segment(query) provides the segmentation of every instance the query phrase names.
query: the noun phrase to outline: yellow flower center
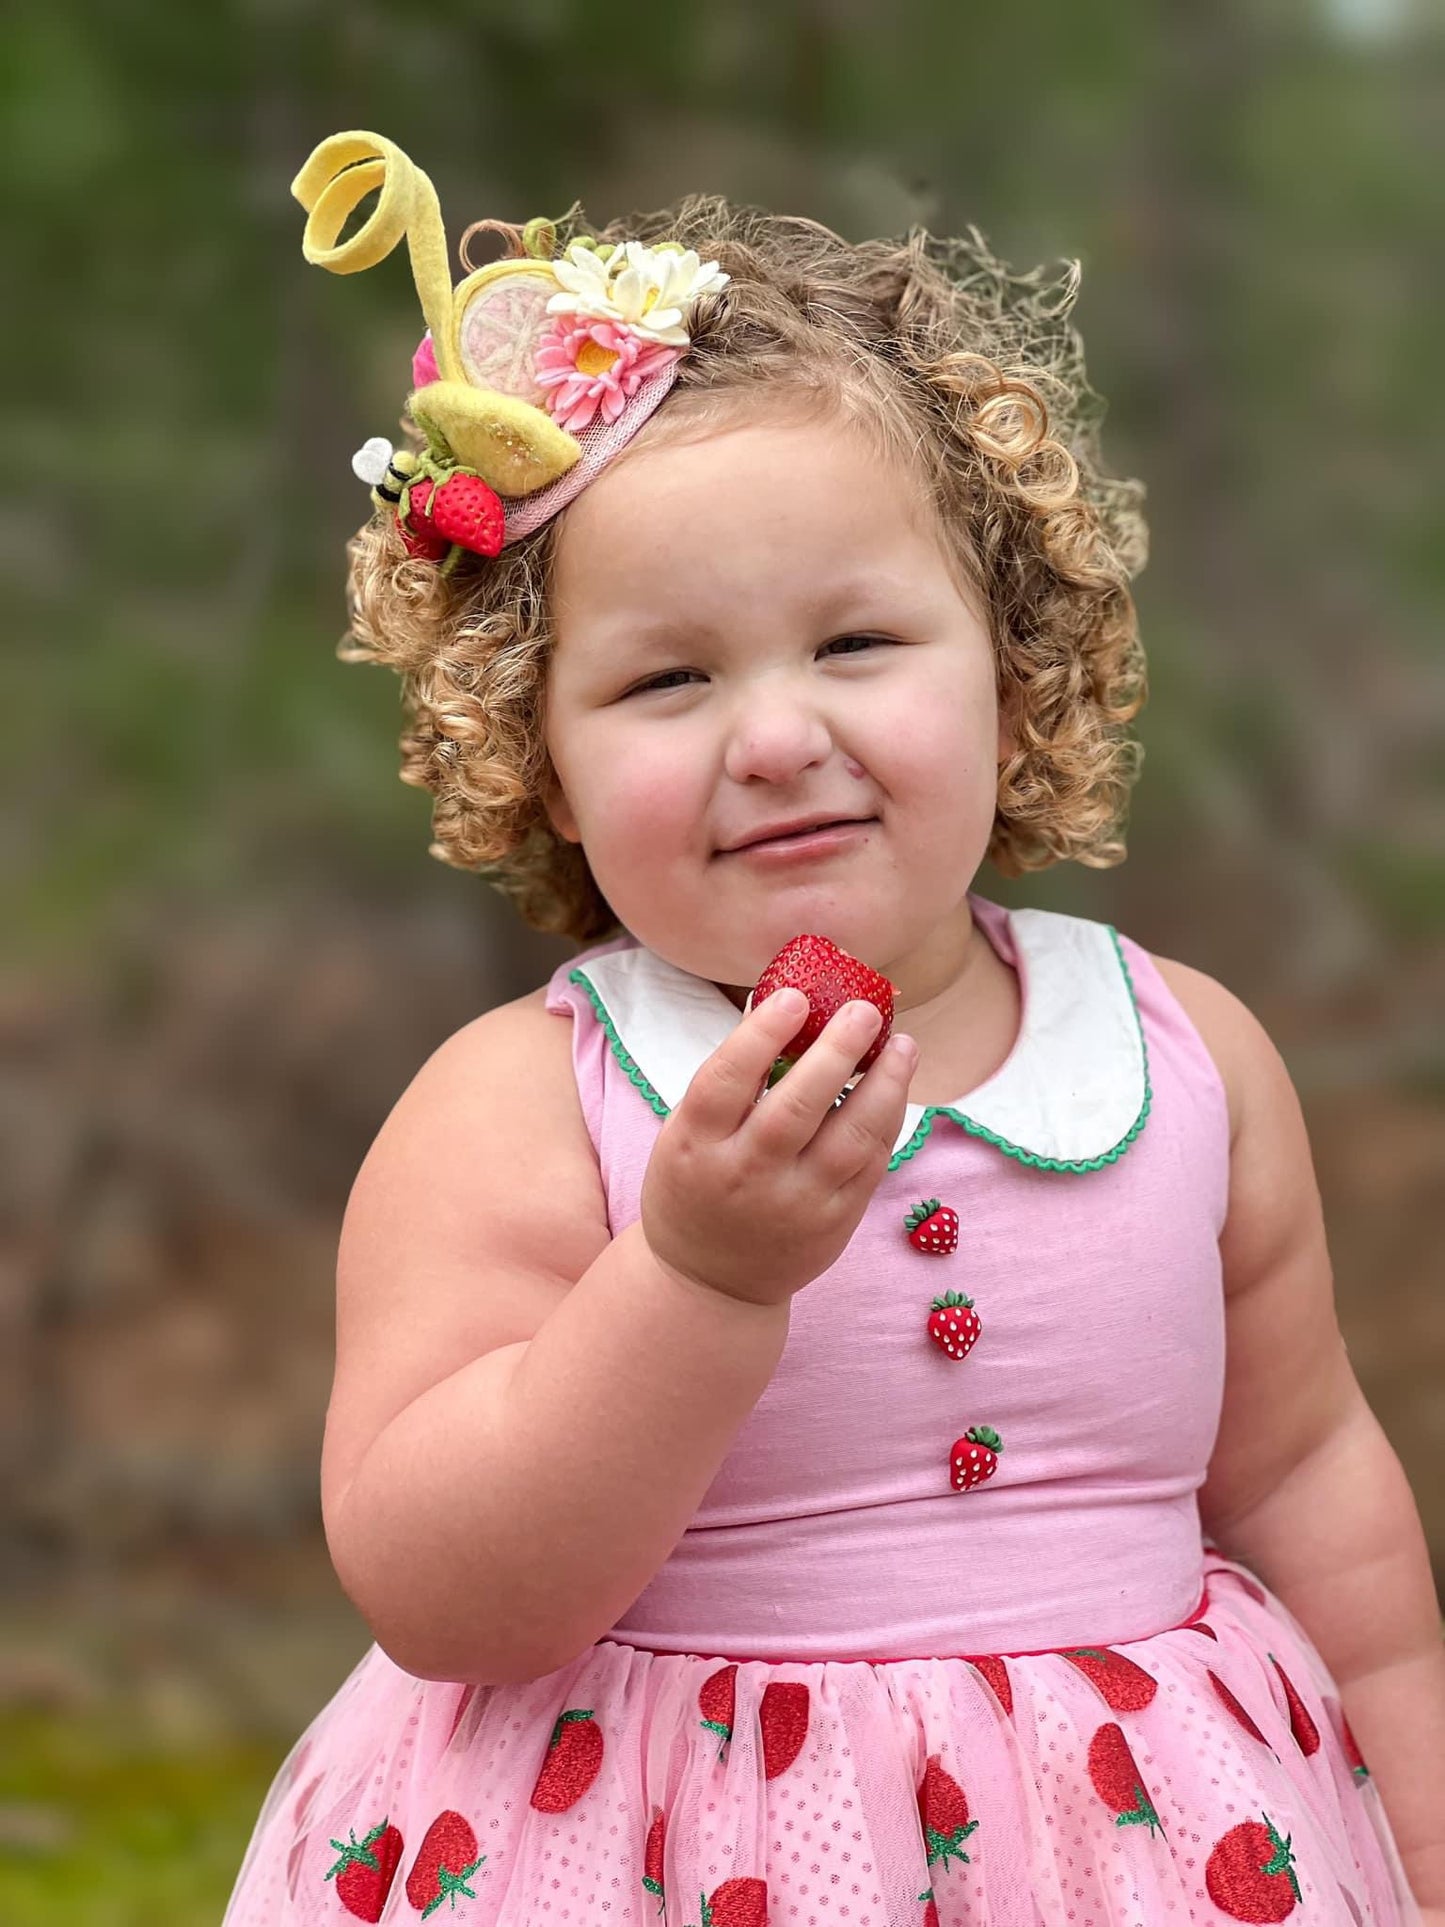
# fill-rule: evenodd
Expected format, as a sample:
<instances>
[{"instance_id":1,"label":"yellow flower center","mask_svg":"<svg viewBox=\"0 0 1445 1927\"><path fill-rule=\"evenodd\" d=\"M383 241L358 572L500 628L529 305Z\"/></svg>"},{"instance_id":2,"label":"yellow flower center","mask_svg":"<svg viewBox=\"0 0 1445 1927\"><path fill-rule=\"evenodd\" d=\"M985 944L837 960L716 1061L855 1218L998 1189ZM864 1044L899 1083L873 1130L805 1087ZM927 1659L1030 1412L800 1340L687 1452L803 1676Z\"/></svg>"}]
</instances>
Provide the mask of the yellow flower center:
<instances>
[{"instance_id":1,"label":"yellow flower center","mask_svg":"<svg viewBox=\"0 0 1445 1927\"><path fill-rule=\"evenodd\" d=\"M594 340L588 340L582 345L577 354L575 364L580 373L590 376L606 373L620 358L618 352L605 347Z\"/></svg>"}]
</instances>

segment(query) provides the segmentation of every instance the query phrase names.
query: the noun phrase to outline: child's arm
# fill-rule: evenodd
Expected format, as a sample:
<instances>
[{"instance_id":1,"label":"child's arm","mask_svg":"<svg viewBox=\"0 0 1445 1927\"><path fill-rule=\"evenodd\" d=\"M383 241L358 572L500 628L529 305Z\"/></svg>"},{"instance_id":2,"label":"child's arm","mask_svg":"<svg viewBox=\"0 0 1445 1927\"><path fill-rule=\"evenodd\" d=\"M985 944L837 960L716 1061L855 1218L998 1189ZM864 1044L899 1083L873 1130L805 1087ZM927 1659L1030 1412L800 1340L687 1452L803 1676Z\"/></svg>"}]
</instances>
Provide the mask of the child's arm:
<instances>
[{"instance_id":1,"label":"child's arm","mask_svg":"<svg viewBox=\"0 0 1445 1927\"><path fill-rule=\"evenodd\" d=\"M1418 1903L1445 1907L1445 1646L1425 1538L1405 1474L1355 1380L1336 1320L1330 1261L1306 1128L1290 1077L1269 1037L1247 1008L1213 980L1180 964L1154 959L1211 1050L1229 1092L1232 1134L1229 1210L1221 1242L1226 1296L1227 1368L1222 1422L1200 1503L1204 1527L1222 1551L1254 1569L1304 1625L1339 1685L1347 1716L1382 1795Z\"/></svg>"},{"instance_id":2,"label":"child's arm","mask_svg":"<svg viewBox=\"0 0 1445 1927\"><path fill-rule=\"evenodd\" d=\"M322 1465L323 1509L332 1558L343 1586L391 1658L420 1677L497 1682L535 1677L564 1664L614 1624L670 1554L775 1367L788 1333L788 1307L746 1304L683 1280L653 1260L638 1224L611 1240L595 1156L575 1102L569 1025L524 999L478 1018L431 1057L385 1123L356 1180L345 1218L338 1264L337 1368Z\"/></svg>"}]
</instances>

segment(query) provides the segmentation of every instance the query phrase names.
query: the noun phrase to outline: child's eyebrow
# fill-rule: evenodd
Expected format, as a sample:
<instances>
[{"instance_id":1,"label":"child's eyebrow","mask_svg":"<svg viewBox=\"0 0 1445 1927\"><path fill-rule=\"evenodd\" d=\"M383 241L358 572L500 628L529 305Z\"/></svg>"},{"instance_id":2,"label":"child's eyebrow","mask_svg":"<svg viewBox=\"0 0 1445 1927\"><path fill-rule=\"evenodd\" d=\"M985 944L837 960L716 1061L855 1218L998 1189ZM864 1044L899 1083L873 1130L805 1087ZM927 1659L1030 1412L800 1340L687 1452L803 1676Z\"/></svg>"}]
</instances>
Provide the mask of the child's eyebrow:
<instances>
[{"instance_id":1,"label":"child's eyebrow","mask_svg":"<svg viewBox=\"0 0 1445 1927\"><path fill-rule=\"evenodd\" d=\"M797 600L798 610L824 627L848 617L895 615L902 609L919 607L918 586L905 578L879 571L836 581L810 595L804 592ZM716 641L725 634L727 625L710 619L705 610L672 618L630 616L615 608L602 612L594 632L613 655L643 656L670 651L699 641Z\"/></svg>"}]
</instances>

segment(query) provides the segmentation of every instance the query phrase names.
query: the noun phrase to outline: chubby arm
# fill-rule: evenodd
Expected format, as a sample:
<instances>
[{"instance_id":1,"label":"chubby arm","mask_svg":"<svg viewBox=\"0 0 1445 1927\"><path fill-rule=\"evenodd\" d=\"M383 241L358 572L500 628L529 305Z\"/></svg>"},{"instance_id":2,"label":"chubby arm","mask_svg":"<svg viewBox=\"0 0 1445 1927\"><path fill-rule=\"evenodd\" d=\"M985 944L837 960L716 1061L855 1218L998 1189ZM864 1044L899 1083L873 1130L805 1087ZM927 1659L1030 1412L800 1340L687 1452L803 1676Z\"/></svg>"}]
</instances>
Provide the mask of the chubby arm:
<instances>
[{"instance_id":1,"label":"chubby arm","mask_svg":"<svg viewBox=\"0 0 1445 1927\"><path fill-rule=\"evenodd\" d=\"M343 1224L337 1271L337 1365L322 1457L322 1511L336 1575L387 1654L422 1678L495 1682L529 1679L557 1668L602 1635L643 1589L685 1529L737 1431L764 1389L786 1342L789 1308L746 1304L681 1280L653 1259L638 1223L611 1237L594 1155L572 1089L570 1026L524 1000L480 1017L433 1054L385 1122L356 1179Z\"/></svg>"},{"instance_id":2,"label":"chubby arm","mask_svg":"<svg viewBox=\"0 0 1445 1927\"><path fill-rule=\"evenodd\" d=\"M1340 1687L1345 1710L1382 1795L1419 1904L1445 1907L1445 1648L1424 1533L1404 1472L1355 1379L1337 1323L1322 1209L1304 1119L1287 1069L1267 1033L1242 1003L1212 979L1177 963L1154 959L1211 1051L1229 1093L1232 1143L1229 1210L1221 1241L1226 1301L1227 1369L1221 1426L1200 1501L1203 1527L1222 1551L1255 1571L1304 1625Z\"/></svg>"}]
</instances>

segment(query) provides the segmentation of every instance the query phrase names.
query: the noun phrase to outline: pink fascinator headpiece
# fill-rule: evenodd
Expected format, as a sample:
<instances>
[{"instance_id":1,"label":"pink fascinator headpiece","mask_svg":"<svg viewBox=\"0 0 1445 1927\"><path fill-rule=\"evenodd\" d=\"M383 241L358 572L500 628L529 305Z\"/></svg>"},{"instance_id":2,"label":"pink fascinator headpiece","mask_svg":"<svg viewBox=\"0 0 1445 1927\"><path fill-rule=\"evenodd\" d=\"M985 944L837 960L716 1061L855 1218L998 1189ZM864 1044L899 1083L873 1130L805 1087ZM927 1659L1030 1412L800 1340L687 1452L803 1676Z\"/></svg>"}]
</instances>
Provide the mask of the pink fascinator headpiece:
<instances>
[{"instance_id":1,"label":"pink fascinator headpiece","mask_svg":"<svg viewBox=\"0 0 1445 1927\"><path fill-rule=\"evenodd\" d=\"M559 513L631 439L668 393L690 341L688 318L697 298L725 287L729 275L680 245L573 241L558 255L553 225L534 220L521 231L525 253L481 266L453 288L439 206L431 182L396 145L374 134L350 131L319 143L291 185L307 214L304 257L339 274L374 266L405 237L427 329L413 357L408 411L428 443L419 456L373 436L353 458L353 469L372 486L373 501L395 515L409 553L452 570L464 552L493 556ZM372 189L379 193L370 215L344 243L337 239L349 215Z\"/></svg>"}]
</instances>

